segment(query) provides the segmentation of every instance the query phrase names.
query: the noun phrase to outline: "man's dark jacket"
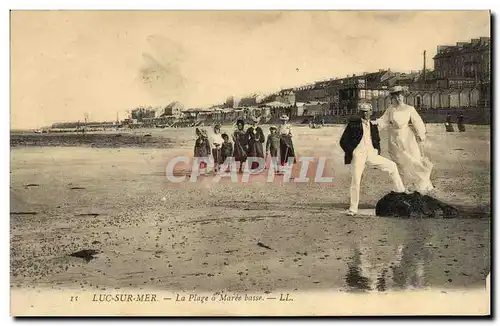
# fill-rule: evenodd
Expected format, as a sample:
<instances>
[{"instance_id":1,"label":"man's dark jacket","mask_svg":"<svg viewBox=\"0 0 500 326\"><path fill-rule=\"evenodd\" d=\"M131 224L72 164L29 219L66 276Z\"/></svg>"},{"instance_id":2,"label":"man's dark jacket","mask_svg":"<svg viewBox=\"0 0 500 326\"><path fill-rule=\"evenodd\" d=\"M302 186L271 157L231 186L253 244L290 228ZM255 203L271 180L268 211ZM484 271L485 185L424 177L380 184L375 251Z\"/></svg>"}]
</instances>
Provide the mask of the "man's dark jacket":
<instances>
[{"instance_id":1,"label":"man's dark jacket","mask_svg":"<svg viewBox=\"0 0 500 326\"><path fill-rule=\"evenodd\" d=\"M363 128L361 118L355 118L350 120L340 140L340 147L344 150L345 154L345 164L350 164L352 160L353 156L353 152L358 145L362 139L363 135ZM370 122L371 136L373 147L378 150L379 155L381 151L380 146L380 138L379 134L378 127Z\"/></svg>"}]
</instances>

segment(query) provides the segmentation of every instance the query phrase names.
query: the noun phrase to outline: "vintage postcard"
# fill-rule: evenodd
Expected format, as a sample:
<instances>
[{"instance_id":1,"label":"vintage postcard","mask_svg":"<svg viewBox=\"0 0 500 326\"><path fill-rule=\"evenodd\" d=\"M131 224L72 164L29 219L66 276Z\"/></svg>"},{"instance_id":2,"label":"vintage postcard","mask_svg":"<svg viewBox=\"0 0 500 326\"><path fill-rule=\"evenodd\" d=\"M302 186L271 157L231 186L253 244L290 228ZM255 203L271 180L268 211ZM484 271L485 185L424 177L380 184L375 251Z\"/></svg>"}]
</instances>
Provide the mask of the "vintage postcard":
<instances>
[{"instance_id":1,"label":"vintage postcard","mask_svg":"<svg viewBox=\"0 0 500 326\"><path fill-rule=\"evenodd\" d=\"M11 316L265 316L490 315L491 221L491 11L33 11L13 10L10 16L11 39L10 178L10 260Z\"/></svg>"}]
</instances>

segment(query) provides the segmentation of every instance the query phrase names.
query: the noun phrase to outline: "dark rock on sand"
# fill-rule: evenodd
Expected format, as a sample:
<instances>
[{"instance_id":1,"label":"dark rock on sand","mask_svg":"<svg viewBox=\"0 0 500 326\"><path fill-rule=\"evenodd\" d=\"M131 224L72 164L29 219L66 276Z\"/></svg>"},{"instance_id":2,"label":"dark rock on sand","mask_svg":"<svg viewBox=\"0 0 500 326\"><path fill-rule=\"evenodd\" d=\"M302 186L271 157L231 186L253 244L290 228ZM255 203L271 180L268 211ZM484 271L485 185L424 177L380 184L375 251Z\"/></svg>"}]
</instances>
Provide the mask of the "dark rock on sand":
<instances>
[{"instance_id":1,"label":"dark rock on sand","mask_svg":"<svg viewBox=\"0 0 500 326\"><path fill-rule=\"evenodd\" d=\"M74 216L83 217L88 217L86 216L96 217L100 215L99 213L80 213L82 214L78 214Z\"/></svg>"},{"instance_id":2,"label":"dark rock on sand","mask_svg":"<svg viewBox=\"0 0 500 326\"><path fill-rule=\"evenodd\" d=\"M81 258L88 262L96 258L95 255L99 253L97 250L89 249L85 249L71 254L69 255L73 257Z\"/></svg>"},{"instance_id":3,"label":"dark rock on sand","mask_svg":"<svg viewBox=\"0 0 500 326\"><path fill-rule=\"evenodd\" d=\"M427 195L423 195L418 192L414 192L411 194L391 192L378 201L376 205L376 216L393 217L416 218L453 218L458 217L458 210L454 207Z\"/></svg>"},{"instance_id":4,"label":"dark rock on sand","mask_svg":"<svg viewBox=\"0 0 500 326\"><path fill-rule=\"evenodd\" d=\"M257 245L264 248L271 250L273 250L273 249L266 245L260 242L258 242Z\"/></svg>"}]
</instances>

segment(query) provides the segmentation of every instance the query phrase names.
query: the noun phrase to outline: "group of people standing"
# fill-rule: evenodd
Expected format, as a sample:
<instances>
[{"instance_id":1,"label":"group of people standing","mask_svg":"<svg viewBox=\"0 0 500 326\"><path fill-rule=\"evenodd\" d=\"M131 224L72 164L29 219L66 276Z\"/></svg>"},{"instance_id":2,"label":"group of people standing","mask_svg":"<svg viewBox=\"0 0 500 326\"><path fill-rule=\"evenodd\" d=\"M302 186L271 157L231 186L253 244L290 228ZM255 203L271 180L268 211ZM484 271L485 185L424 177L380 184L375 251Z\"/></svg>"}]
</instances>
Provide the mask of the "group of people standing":
<instances>
[{"instance_id":1,"label":"group of people standing","mask_svg":"<svg viewBox=\"0 0 500 326\"><path fill-rule=\"evenodd\" d=\"M230 140L229 135L221 132L220 124L216 124L213 129L213 134L209 137L205 129L196 128L196 133L197 137L194 150L194 157L200 159L212 158L214 163L214 172L218 172L221 166L229 158L233 158L236 163L239 163L239 173L242 173L247 158L260 158L265 159L269 154L276 165L274 168L276 173L280 173L284 165L289 163L290 158L292 163L296 163L291 128L288 116L284 115L280 116L281 124L277 127L272 125L269 129L267 140L261 127L259 126L260 118L256 117L252 117L250 126L245 130L245 122L242 118L236 121L236 130L234 131ZM266 167L259 166L259 164L256 160L252 160L251 168L254 170L262 170ZM203 159L200 163L200 168L205 168L207 164Z\"/></svg>"},{"instance_id":2,"label":"group of people standing","mask_svg":"<svg viewBox=\"0 0 500 326\"><path fill-rule=\"evenodd\" d=\"M426 128L422 119L414 107L404 103L404 88L400 86L395 86L390 91L393 103L380 118L374 121L370 120L372 113L372 107L370 103L361 103L359 107L359 117L350 121L345 129L339 144L345 153L345 164L350 164L352 176L350 190L350 206L347 212L348 215L355 215L358 211L361 178L366 164L371 165L388 173L393 182L393 191L403 193L413 190L426 194L434 190L430 177L433 166L423 151L423 145L426 140ZM381 156L379 129L388 129L388 158ZM408 187L406 187L401 177L403 177Z\"/></svg>"}]
</instances>

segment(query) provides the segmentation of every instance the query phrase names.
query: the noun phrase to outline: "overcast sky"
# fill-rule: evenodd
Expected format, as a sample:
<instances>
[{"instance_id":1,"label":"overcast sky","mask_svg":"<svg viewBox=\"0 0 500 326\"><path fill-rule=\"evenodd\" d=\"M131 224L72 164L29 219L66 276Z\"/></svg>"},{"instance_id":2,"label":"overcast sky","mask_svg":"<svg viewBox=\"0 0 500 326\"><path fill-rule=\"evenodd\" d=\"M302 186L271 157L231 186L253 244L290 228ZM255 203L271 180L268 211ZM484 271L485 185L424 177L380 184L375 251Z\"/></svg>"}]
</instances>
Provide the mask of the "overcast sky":
<instances>
[{"instance_id":1,"label":"overcast sky","mask_svg":"<svg viewBox=\"0 0 500 326\"><path fill-rule=\"evenodd\" d=\"M37 12L12 12L11 20L11 128L33 128L51 124L56 121L70 121L83 120L85 112L90 112L92 121L115 120L118 111L121 119L125 118L125 110L141 105L165 105L176 99L189 107L200 107L223 102L229 94L239 96L254 92L269 92L318 80L389 68L396 71L420 70L424 64L422 54L425 49L428 55L427 66L433 68L432 58L438 44L451 44L490 34L489 13L484 11L384 12L335 11L237 12L191 12L141 11L131 12L41 11Z\"/></svg>"}]
</instances>

